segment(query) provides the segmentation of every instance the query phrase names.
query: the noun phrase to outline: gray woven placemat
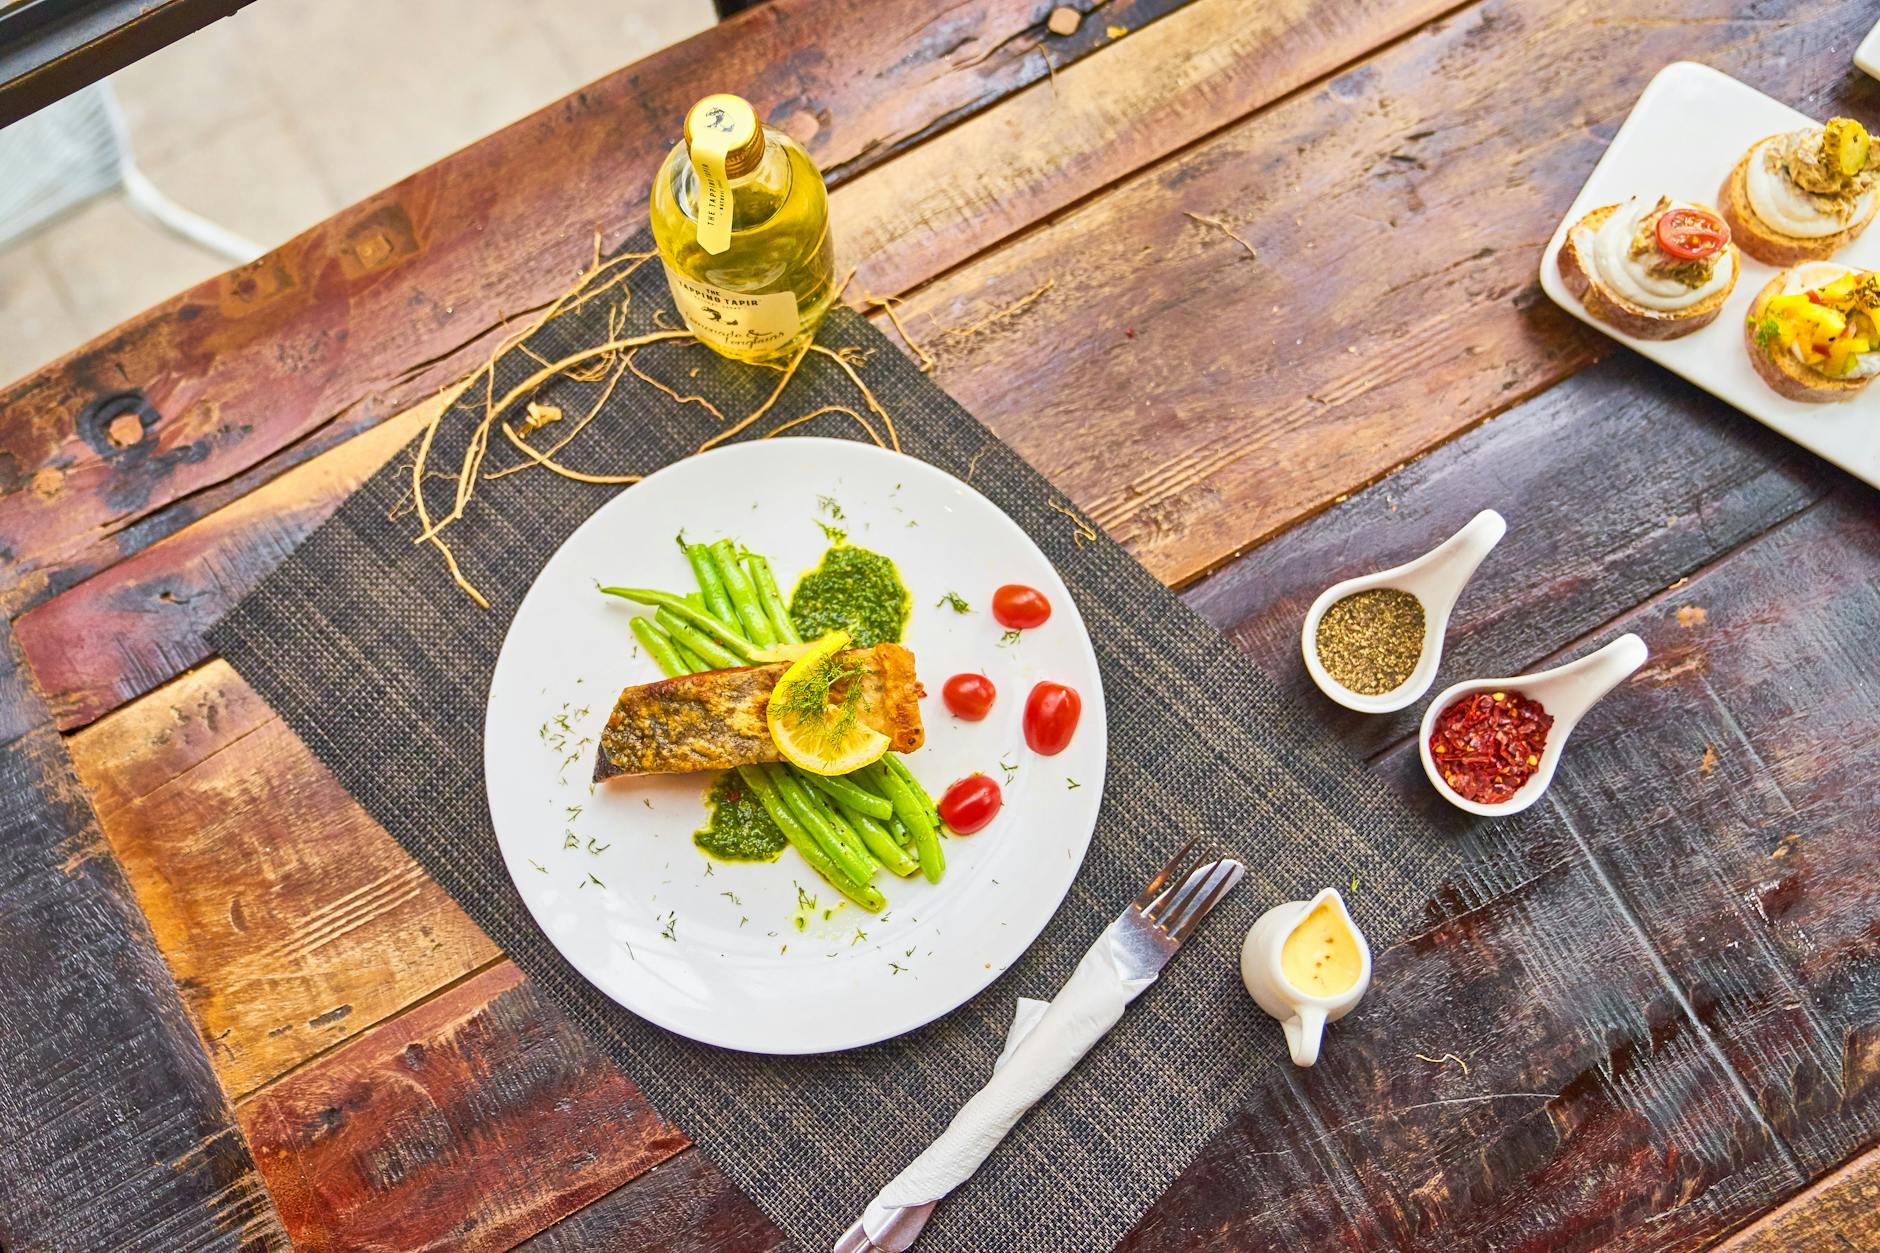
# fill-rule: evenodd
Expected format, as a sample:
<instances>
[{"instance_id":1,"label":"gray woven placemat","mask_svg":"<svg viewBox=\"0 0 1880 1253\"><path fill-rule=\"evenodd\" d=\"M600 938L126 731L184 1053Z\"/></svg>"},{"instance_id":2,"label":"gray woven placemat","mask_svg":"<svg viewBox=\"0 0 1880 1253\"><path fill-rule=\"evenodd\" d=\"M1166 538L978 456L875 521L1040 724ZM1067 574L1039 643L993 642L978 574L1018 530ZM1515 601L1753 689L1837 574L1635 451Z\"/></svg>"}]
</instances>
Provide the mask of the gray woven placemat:
<instances>
[{"instance_id":1,"label":"gray woven placemat","mask_svg":"<svg viewBox=\"0 0 1880 1253\"><path fill-rule=\"evenodd\" d=\"M1253 1008L1238 979L1238 943L1252 916L1269 905L1361 877L1354 908L1377 948L1397 937L1456 860L1453 848L1410 816L1341 745L1304 736L1270 681L1109 539L1080 540L1059 493L851 311L835 311L819 340L868 350L861 373L895 422L905 451L969 480L1034 537L1062 573L1095 640L1109 706L1110 770L1095 841L1069 897L1033 949L979 997L931 1026L880 1046L825 1057L767 1058L704 1047L641 1021L576 975L537 929L504 872L482 786L481 724L492 667L515 606L562 539L615 491L531 472L483 482L453 540L460 561L494 606L479 612L452 586L435 551L413 544L409 452L375 476L211 634L214 643L363 805L704 1151L804 1249L825 1249L884 1181L931 1140L989 1073L1017 995L1050 997L1104 925L1183 839L1212 835L1249 864L1249 878L1117 1028L936 1216L922 1247L959 1253L1110 1248L1285 1051L1276 1028ZM698 404L681 406L628 376L566 458L587 470L647 472L689 453L716 425ZM774 372L728 365L700 347L663 345L640 361L712 399L726 414L747 414L775 384ZM759 430L827 403L862 407L837 363L813 354ZM605 300L538 331L528 346L551 361L606 337ZM656 263L632 277L631 325L645 330L670 303ZM478 409L460 405L441 426L430 465L453 470ZM580 413L602 384L561 381L540 398ZM537 367L519 351L498 362L497 392ZM833 414L794 431L857 438L852 420ZM489 466L513 460L499 433Z\"/></svg>"}]
</instances>

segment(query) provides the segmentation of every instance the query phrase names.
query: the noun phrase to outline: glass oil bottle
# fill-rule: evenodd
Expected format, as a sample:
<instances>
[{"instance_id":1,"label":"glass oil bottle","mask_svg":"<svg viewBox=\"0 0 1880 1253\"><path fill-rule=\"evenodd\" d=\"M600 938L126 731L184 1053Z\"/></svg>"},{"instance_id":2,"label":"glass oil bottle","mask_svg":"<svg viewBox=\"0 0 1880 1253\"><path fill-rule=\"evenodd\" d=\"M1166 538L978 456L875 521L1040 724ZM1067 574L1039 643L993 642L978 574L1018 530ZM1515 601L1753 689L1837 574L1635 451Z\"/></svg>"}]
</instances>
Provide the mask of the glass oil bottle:
<instances>
[{"instance_id":1,"label":"glass oil bottle","mask_svg":"<svg viewBox=\"0 0 1880 1253\"><path fill-rule=\"evenodd\" d=\"M820 173L804 149L786 134L760 123L750 103L734 95L716 94L699 101L687 114L683 140L670 151L652 185L651 226L676 306L696 338L724 356L748 362L790 357L811 339L833 299L833 262L826 188Z\"/></svg>"}]
</instances>

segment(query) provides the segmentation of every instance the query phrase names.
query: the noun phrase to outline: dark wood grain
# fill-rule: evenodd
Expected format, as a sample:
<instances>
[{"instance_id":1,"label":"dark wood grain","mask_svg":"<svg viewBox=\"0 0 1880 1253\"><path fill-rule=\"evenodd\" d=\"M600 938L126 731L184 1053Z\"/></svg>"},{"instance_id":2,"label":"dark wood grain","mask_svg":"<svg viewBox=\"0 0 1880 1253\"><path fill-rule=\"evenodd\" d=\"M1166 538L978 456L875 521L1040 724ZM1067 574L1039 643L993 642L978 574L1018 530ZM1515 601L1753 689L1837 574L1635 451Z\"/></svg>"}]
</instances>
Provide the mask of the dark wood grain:
<instances>
[{"instance_id":1,"label":"dark wood grain","mask_svg":"<svg viewBox=\"0 0 1880 1253\"><path fill-rule=\"evenodd\" d=\"M289 1242L127 885L104 844L56 734L42 727L0 747L0 1051L0 1245L10 1249L286 1249Z\"/></svg>"},{"instance_id":2,"label":"dark wood grain","mask_svg":"<svg viewBox=\"0 0 1880 1253\"><path fill-rule=\"evenodd\" d=\"M217 660L71 742L80 774L98 792L100 819L225 1088L238 1098L308 1059L362 1033L437 990L498 960L498 949L440 887L351 797L225 663Z\"/></svg>"},{"instance_id":3,"label":"dark wood grain","mask_svg":"<svg viewBox=\"0 0 1880 1253\"><path fill-rule=\"evenodd\" d=\"M187 290L0 393L0 572L11 612L128 554L119 537L135 526L137 543L149 543L197 516L186 505L167 526L154 517L335 424L352 431L427 397L480 364L505 321L546 303L589 261L597 231L610 249L645 221L645 187L673 141L686 109L704 94L735 84L767 116L801 138L836 182L1049 74L1038 48L1045 11L1029 0L968 0L937 13L915 0L778 0L606 77L327 220L252 263ZM1181 0L1111 0L1103 17L1067 39L1049 37L1055 66L1109 43L1108 26L1141 27ZM840 30L839 56L825 39Z\"/></svg>"},{"instance_id":4,"label":"dark wood grain","mask_svg":"<svg viewBox=\"0 0 1880 1253\"><path fill-rule=\"evenodd\" d=\"M505 1249L686 1147L685 1137L655 1114L632 1083L527 982L513 965L504 961L241 1103L238 1113L287 1229L299 1249L398 1253L415 1248Z\"/></svg>"},{"instance_id":5,"label":"dark wood grain","mask_svg":"<svg viewBox=\"0 0 1880 1253\"><path fill-rule=\"evenodd\" d=\"M897 292L932 277L1025 226L1279 96L1448 7L1451 0L1367 0L1356 6L1292 0L1247 11L1241 0L1199 0L1160 22L1112 40L1085 58L837 190L833 202L844 258L859 267L851 297ZM86 565L78 561L57 578L49 599L19 619L24 644L62 727L76 727L208 657L200 634L333 509L352 483L391 455L398 443L350 414L300 439L242 477L262 485L217 509L227 485L200 492L113 536L109 552L124 558L99 574L64 588ZM400 431L413 430L413 411L430 412L436 401L429 398L396 418ZM1048 118L1052 142L1042 147L1031 140L1041 112Z\"/></svg>"},{"instance_id":6,"label":"dark wood grain","mask_svg":"<svg viewBox=\"0 0 1880 1253\"><path fill-rule=\"evenodd\" d=\"M779 1253L789 1245L776 1226L701 1153L691 1148L671 1158L518 1246L525 1253L584 1253L588 1250L657 1250L661 1253Z\"/></svg>"},{"instance_id":7,"label":"dark wood grain","mask_svg":"<svg viewBox=\"0 0 1880 1253\"><path fill-rule=\"evenodd\" d=\"M1736 0L1588 0L1559 4L1490 0L1423 28L1321 86L1296 94L960 267L909 298L902 318L939 358L938 380L1166 582L1182 585L1327 503L1582 368L1608 344L1538 294L1537 261L1544 244L1650 75L1671 60L1696 57L1821 111L1880 112L1880 85L1847 70L1846 50L1871 21L1837 0L1810 0L1767 12ZM1231 225L1257 255L1190 213ZM1040 292L1017 313L986 322Z\"/></svg>"}]
</instances>

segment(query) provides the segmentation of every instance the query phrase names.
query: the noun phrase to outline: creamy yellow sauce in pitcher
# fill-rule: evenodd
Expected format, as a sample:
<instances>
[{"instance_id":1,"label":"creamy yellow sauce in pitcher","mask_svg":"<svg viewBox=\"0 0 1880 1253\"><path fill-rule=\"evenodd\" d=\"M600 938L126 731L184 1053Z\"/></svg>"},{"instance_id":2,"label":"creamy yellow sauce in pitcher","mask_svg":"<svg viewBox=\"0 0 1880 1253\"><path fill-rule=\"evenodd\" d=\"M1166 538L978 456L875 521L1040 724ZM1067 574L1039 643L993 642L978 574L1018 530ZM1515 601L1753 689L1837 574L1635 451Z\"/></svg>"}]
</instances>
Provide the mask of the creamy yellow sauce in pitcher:
<instances>
[{"instance_id":1,"label":"creamy yellow sauce in pitcher","mask_svg":"<svg viewBox=\"0 0 1880 1253\"><path fill-rule=\"evenodd\" d=\"M1329 900L1319 904L1286 938L1281 951L1281 968L1285 979L1301 992L1314 997L1335 997L1349 990L1359 979L1361 962L1356 938L1335 905Z\"/></svg>"}]
</instances>

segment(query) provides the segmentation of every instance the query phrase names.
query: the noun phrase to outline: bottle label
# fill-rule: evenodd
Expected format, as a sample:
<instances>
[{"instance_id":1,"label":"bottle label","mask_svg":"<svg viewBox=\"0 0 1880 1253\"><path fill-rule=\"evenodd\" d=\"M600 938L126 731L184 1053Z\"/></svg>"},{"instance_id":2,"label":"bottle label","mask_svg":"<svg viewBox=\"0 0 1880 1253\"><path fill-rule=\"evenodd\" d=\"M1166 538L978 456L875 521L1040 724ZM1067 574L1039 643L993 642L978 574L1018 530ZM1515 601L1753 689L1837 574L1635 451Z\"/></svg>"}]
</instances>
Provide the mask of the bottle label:
<instances>
[{"instance_id":1,"label":"bottle label","mask_svg":"<svg viewBox=\"0 0 1880 1253\"><path fill-rule=\"evenodd\" d=\"M759 126L750 105L739 97L719 94L707 97L694 106L687 118L686 137L690 157L699 180L697 215L699 244L708 254L721 254L730 247L733 208L727 164L730 154L751 142Z\"/></svg>"},{"instance_id":2,"label":"bottle label","mask_svg":"<svg viewBox=\"0 0 1880 1253\"><path fill-rule=\"evenodd\" d=\"M665 269L673 299L688 328L701 341L723 352L739 355L761 355L780 350L799 331L799 317L794 292L740 293L709 285L675 272L668 264Z\"/></svg>"}]
</instances>

